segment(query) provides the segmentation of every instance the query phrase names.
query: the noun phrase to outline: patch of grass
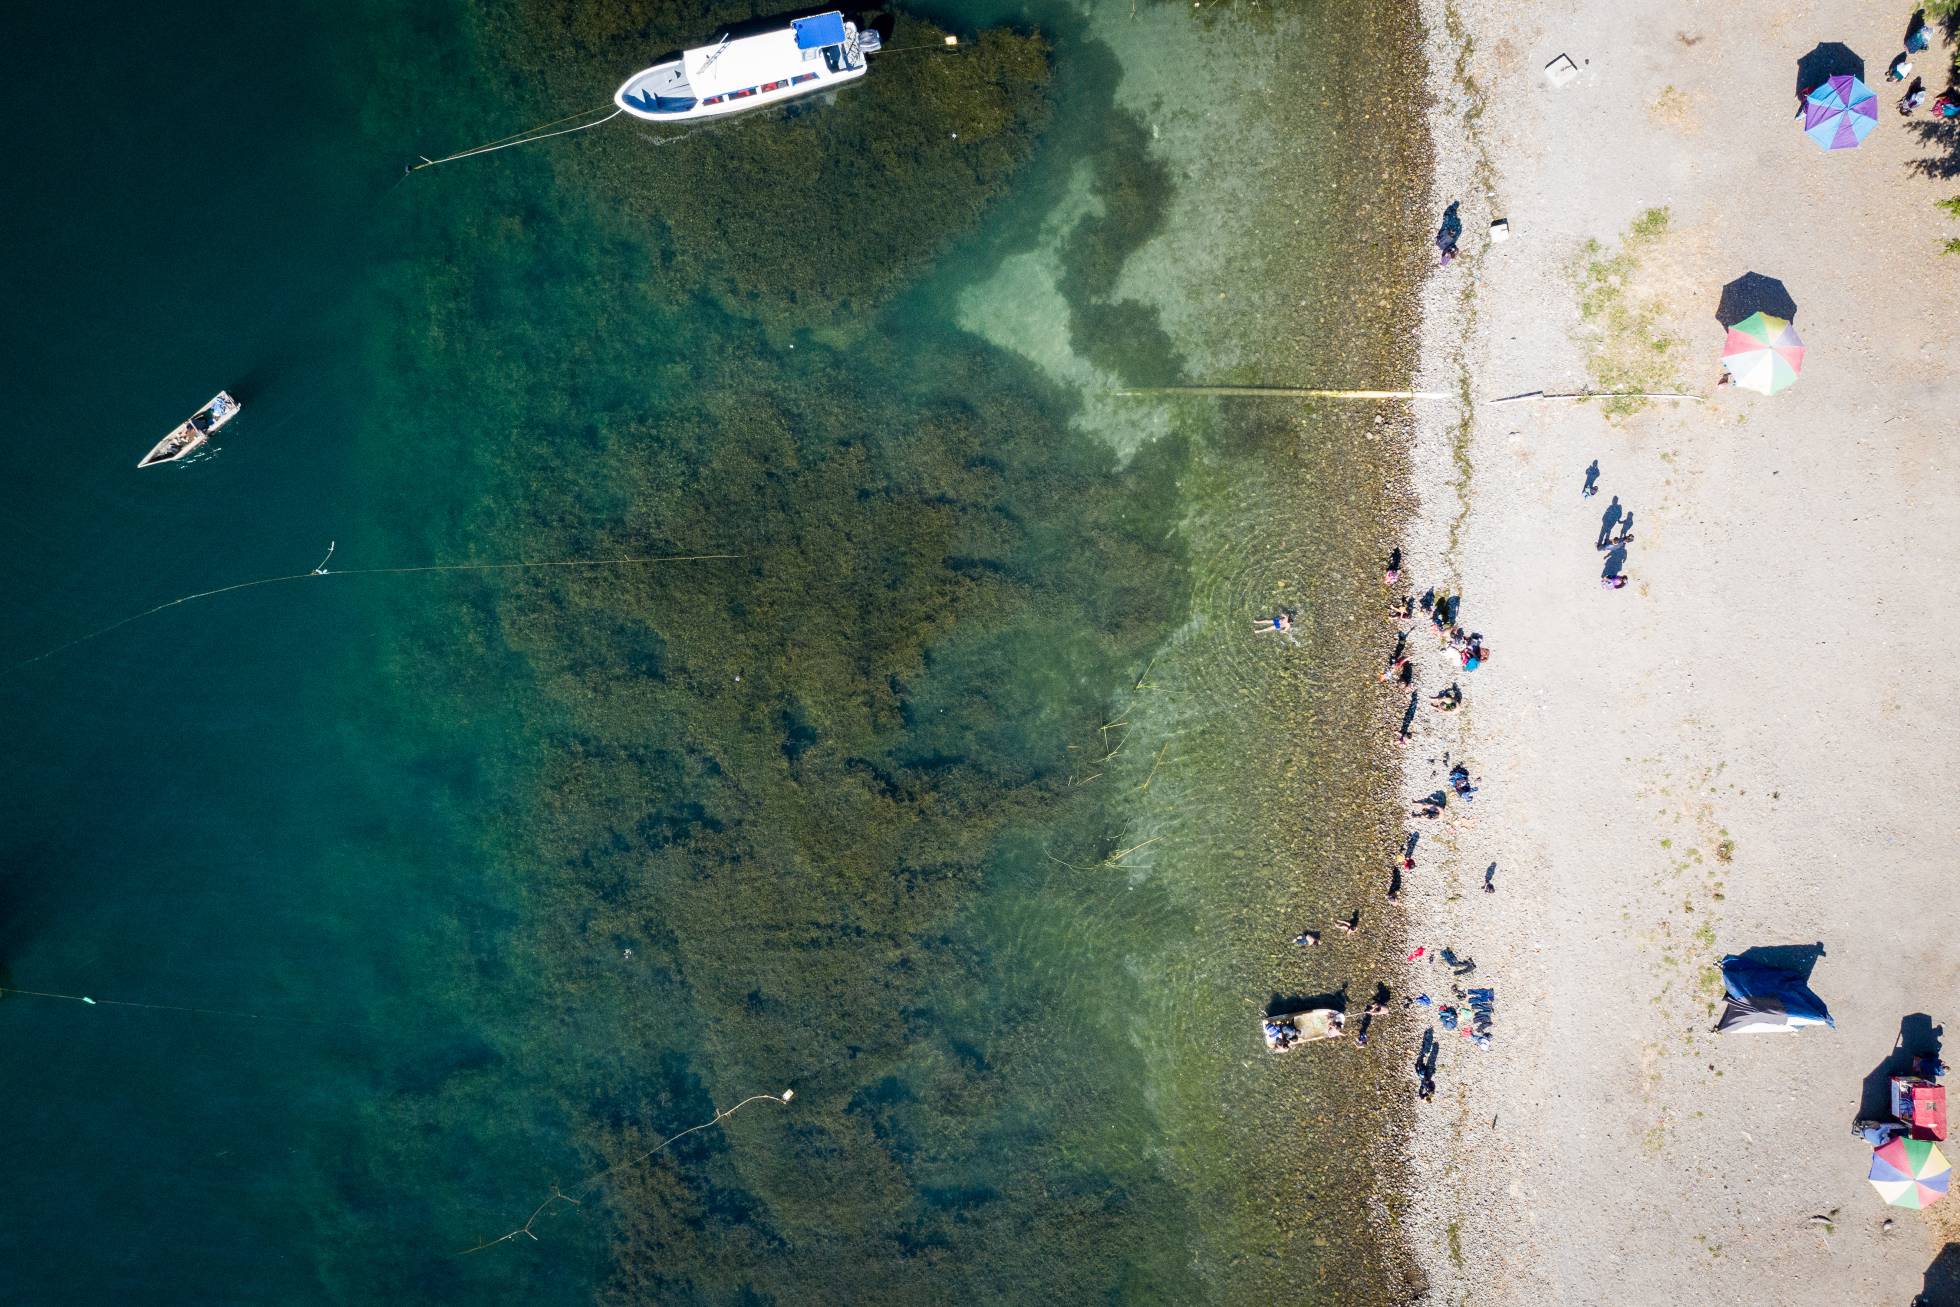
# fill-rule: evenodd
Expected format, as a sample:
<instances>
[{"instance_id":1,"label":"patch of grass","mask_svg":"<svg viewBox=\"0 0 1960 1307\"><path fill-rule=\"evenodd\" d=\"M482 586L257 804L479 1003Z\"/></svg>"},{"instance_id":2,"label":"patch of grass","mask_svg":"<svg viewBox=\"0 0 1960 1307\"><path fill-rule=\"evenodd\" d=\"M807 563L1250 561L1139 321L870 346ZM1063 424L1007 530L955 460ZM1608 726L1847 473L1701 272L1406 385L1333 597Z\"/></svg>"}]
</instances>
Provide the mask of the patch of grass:
<instances>
[{"instance_id":1,"label":"patch of grass","mask_svg":"<svg viewBox=\"0 0 1960 1307\"><path fill-rule=\"evenodd\" d=\"M1678 388L1675 369L1684 349L1681 340L1663 329L1659 301L1639 291L1638 279L1643 259L1668 232L1671 216L1667 207L1647 209L1631 224L1616 252L1609 252L1597 242L1589 241L1583 250L1578 276L1580 310L1588 335L1588 368L1594 387L1609 391L1654 391ZM1644 408L1645 401L1627 397L1604 400L1603 409L1611 417L1625 417Z\"/></svg>"},{"instance_id":2,"label":"patch of grass","mask_svg":"<svg viewBox=\"0 0 1960 1307\"><path fill-rule=\"evenodd\" d=\"M1718 862L1725 864L1732 863L1735 847L1735 841L1731 838L1723 838L1718 843L1715 850L1715 856Z\"/></svg>"},{"instance_id":3,"label":"patch of grass","mask_svg":"<svg viewBox=\"0 0 1960 1307\"><path fill-rule=\"evenodd\" d=\"M1460 1224L1453 1220L1447 1225L1446 1232L1450 1258L1452 1265L1460 1269L1463 1265Z\"/></svg>"}]
</instances>

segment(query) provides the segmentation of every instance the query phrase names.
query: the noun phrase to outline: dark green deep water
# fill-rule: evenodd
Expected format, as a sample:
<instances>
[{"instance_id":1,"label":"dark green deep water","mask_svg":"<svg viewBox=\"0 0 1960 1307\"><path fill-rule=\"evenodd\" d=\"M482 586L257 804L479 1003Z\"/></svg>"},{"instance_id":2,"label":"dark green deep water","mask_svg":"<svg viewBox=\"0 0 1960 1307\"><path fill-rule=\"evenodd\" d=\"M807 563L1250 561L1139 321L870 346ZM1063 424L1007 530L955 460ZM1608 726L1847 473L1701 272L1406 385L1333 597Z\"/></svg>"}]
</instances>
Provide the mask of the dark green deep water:
<instances>
[{"instance_id":1,"label":"dark green deep water","mask_svg":"<svg viewBox=\"0 0 1960 1307\"><path fill-rule=\"evenodd\" d=\"M629 125L401 178L399 165L598 101L647 54L693 40L742 6L455 2L414 8L32 6L0 20L17 65L0 90L17 141L0 229L0 393L16 420L15 459L0 486L1 656L10 663L183 593L309 569L333 540L341 575L220 596L149 617L11 673L0 695L0 985L162 1007L0 997L4 1296L13 1301L1132 1302L1374 1300L1380 1259L1358 1248L1368 1168L1312 1160L1347 1129L1352 1076L1255 1057L1250 1020L1271 991L1327 987L1280 944L1298 914L1331 911L1381 831L1351 628L1376 633L1369 568L1386 538L1388 468L1353 418L1187 410L1128 458L1075 422L1082 396L956 324L959 294L1028 247L1077 164L1091 160L1101 207L1061 247L1076 351L1137 385L1205 378L1152 309L1116 291L1122 265L1166 220L1178 175L1114 98L1123 71L1071 5L924 6L899 19L897 45L961 31L966 55L890 62L840 99L666 143ZM1378 384L1388 322L1341 302L1354 269L1311 240L1288 256L1310 314L1348 327L1315 356L1321 377ZM749 1095L795 1086L793 1107L763 1102L538 1220L537 1238L456 1255L519 1224L546 1197ZM134 458L220 384L248 406L213 458L136 474ZM1331 77L1406 30L1360 6L1307 7L1319 40L1296 75ZM705 553L740 557L659 567L362 577L356 568ZM1278 595L1306 602L1299 656L1244 649L1244 622ZM1324 177L1283 204L1324 221L1354 197ZM1269 29L1229 10L1204 20L1243 40Z\"/></svg>"}]
</instances>

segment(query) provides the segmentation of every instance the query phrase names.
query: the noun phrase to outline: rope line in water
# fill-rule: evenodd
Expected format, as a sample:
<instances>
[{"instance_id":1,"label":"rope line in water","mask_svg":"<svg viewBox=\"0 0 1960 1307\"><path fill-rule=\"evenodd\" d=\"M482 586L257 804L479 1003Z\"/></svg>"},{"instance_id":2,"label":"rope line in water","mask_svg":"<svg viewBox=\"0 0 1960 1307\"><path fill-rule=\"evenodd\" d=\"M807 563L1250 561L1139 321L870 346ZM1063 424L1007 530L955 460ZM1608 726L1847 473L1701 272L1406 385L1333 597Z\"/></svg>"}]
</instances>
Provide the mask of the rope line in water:
<instances>
[{"instance_id":1,"label":"rope line in water","mask_svg":"<svg viewBox=\"0 0 1960 1307\"><path fill-rule=\"evenodd\" d=\"M11 673L167 609L203 599L259 587L327 577L531 569L642 566L670 563L740 559L744 554L709 554L701 555L457 564L327 570L326 559L312 571L240 582L175 598L66 642L5 669ZM333 549L331 545L326 558L331 559Z\"/></svg>"},{"instance_id":2,"label":"rope line in water","mask_svg":"<svg viewBox=\"0 0 1960 1307\"><path fill-rule=\"evenodd\" d=\"M604 105L575 112L503 138L438 159L430 159L421 155L421 162L406 166L404 172L418 171L424 168L585 130L602 125L623 114L626 110L616 108L602 119L557 131L543 131L549 127L598 112Z\"/></svg>"},{"instance_id":3,"label":"rope line in water","mask_svg":"<svg viewBox=\"0 0 1960 1307\"><path fill-rule=\"evenodd\" d=\"M332 1021L313 1018L256 1013L239 1010L206 1008L109 999L97 999L87 996L0 986L0 994L13 994L79 1002L91 1006L108 1006L229 1017L260 1021L274 1021L313 1025L356 1025L357 1023Z\"/></svg>"},{"instance_id":4,"label":"rope line in water","mask_svg":"<svg viewBox=\"0 0 1960 1307\"><path fill-rule=\"evenodd\" d=\"M553 1184L546 1199L532 1212L523 1225L500 1236L459 1252L456 1256L467 1256L522 1236L538 1241L532 1228L536 1220L556 1203L562 1201L577 1206L616 1171L644 1162L686 1136L718 1125L752 1102L767 1100L787 1106L794 1097L794 1089L785 1089L781 1095L765 1094L753 1095L727 1109L717 1109L713 1119L679 1132L643 1153L623 1160L585 1179L569 1195Z\"/></svg>"}]
</instances>

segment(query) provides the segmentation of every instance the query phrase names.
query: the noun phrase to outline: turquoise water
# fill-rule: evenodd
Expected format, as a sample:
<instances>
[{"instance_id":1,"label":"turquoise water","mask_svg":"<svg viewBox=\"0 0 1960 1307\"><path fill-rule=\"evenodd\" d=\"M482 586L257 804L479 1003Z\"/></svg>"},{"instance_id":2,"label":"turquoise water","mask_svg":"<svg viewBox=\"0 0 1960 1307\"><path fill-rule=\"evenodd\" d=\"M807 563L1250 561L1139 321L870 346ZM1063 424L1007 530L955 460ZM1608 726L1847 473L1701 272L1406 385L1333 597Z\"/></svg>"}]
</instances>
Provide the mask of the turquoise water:
<instances>
[{"instance_id":1,"label":"turquoise water","mask_svg":"<svg viewBox=\"0 0 1960 1307\"><path fill-rule=\"evenodd\" d=\"M6 399L52 429L0 489L9 567L4 647L26 657L183 593L310 569L333 541L338 575L214 597L149 617L14 672L6 689L0 984L109 1001L0 998L13 1201L0 1246L21 1300L562 1301L1265 1301L1275 1277L1368 1301L1367 1175L1312 1146L1346 1128L1345 1070L1272 1065L1253 1052L1250 1021L1270 994L1336 985L1285 954L1292 920L1344 902L1357 838L1380 838L1353 633L1385 528L1384 476L1362 420L1176 407L1139 416L1149 440L1112 440L1089 391L1026 350L962 327L1020 258L1056 252L1063 338L1106 377L1141 385L1205 377L1231 340L1198 340L1130 277L1183 222L1192 175L1122 99L1128 54L1096 10L946 7L901 20L894 44L937 42L930 16L967 38L960 60L893 62L836 100L674 141L629 125L401 178L399 165L605 99L617 74L730 13L453 5L417 11L12 16L13 46L36 54L4 88L31 200L4 211ZM213 457L137 475L134 458L220 384L248 406ZM1266 251L1309 321L1359 321L1330 252L1308 238ZM1335 69L1394 24L1306 10L1305 74ZM657 567L366 576L363 567L736 554ZM1240 622L1275 601L1305 604L1299 653L1245 647ZM795 1087L645 1164L631 1159L742 1098ZM1366 367L1360 328L1306 354L1319 369ZM548 1207L526 1238L458 1255L521 1225L557 1184L586 1201ZM1321 223L1330 204L1272 181L1270 202ZM1274 38L1269 18L1210 14L1211 34ZM1051 217L1088 175L1094 202L1057 237ZM1234 366L1298 369L1300 354L1269 344ZM1301 137L1328 163L1340 127Z\"/></svg>"}]
</instances>

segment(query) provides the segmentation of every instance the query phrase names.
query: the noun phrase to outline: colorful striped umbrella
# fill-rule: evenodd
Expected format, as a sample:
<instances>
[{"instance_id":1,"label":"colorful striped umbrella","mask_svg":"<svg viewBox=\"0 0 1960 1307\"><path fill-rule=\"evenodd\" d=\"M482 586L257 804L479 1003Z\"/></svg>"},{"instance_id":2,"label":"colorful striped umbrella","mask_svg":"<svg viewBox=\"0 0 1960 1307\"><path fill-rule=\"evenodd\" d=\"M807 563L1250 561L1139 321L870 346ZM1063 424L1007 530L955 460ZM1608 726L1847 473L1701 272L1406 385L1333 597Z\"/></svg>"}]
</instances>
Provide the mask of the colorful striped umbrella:
<instances>
[{"instance_id":1,"label":"colorful striped umbrella","mask_svg":"<svg viewBox=\"0 0 1960 1307\"><path fill-rule=\"evenodd\" d=\"M1801 368L1805 347L1789 321L1758 311L1728 329L1721 361L1738 386L1769 395L1788 387L1795 379Z\"/></svg>"},{"instance_id":2,"label":"colorful striped umbrella","mask_svg":"<svg viewBox=\"0 0 1960 1307\"><path fill-rule=\"evenodd\" d=\"M1804 133L1826 150L1853 148L1859 145L1877 124L1877 98L1875 92L1855 76L1838 74L1810 92L1803 107Z\"/></svg>"},{"instance_id":3,"label":"colorful striped umbrella","mask_svg":"<svg viewBox=\"0 0 1960 1307\"><path fill-rule=\"evenodd\" d=\"M1951 1174L1950 1165L1935 1144L1928 1140L1898 1138L1875 1150L1868 1179L1888 1204L1916 1209L1929 1206L1947 1194Z\"/></svg>"}]
</instances>

